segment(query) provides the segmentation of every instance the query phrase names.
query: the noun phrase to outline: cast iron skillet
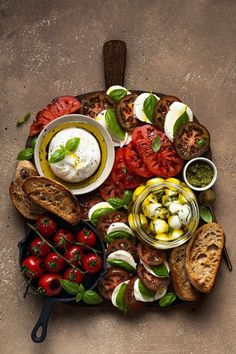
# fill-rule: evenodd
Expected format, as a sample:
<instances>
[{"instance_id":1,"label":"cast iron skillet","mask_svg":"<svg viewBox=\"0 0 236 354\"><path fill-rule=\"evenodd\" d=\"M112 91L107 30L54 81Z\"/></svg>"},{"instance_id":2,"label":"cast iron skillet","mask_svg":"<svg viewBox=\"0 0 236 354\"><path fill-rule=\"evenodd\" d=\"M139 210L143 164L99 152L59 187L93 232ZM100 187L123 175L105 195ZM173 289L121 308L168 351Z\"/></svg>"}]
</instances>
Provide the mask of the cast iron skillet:
<instances>
[{"instance_id":1,"label":"cast iron skillet","mask_svg":"<svg viewBox=\"0 0 236 354\"><path fill-rule=\"evenodd\" d=\"M32 340L37 343L44 341L47 333L47 327L50 313L55 302L72 303L76 304L75 297L69 294L63 290L58 296L53 297L43 296L43 306L39 318L32 331L31 336ZM84 228L85 226L90 229L96 234L97 238L96 244L94 248L100 252L103 259L103 265L102 269L99 274L89 275L85 275L85 278L83 282L85 289L94 289L96 286L99 278L105 273L106 269L106 263L104 245L98 234L96 230L89 222L81 220L77 225L73 227L61 219L54 217L56 220L59 227L63 227L68 229L72 231L72 232L76 232ZM18 243L19 253L19 261L21 266L23 261L29 254L29 245L35 235L34 231L30 231L23 240ZM31 282L29 286L35 293L37 290L37 279ZM25 279L28 283L28 280L25 276Z\"/></svg>"}]
</instances>

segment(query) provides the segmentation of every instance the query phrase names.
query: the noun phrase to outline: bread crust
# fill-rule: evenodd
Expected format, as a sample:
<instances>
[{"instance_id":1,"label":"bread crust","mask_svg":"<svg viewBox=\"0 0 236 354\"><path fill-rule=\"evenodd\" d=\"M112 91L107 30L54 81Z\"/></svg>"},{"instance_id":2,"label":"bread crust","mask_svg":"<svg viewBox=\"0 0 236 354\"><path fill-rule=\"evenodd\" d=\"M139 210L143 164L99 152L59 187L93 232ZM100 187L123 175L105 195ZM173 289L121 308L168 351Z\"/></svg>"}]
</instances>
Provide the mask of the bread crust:
<instances>
[{"instance_id":1,"label":"bread crust","mask_svg":"<svg viewBox=\"0 0 236 354\"><path fill-rule=\"evenodd\" d=\"M23 217L30 220L36 220L38 216L44 214L45 210L31 201L26 195L23 190L22 187L26 179L32 176L37 176L38 174L33 164L30 161L24 160L19 162L16 169L16 173L14 179L11 184L9 190L10 197L14 206Z\"/></svg>"},{"instance_id":2,"label":"bread crust","mask_svg":"<svg viewBox=\"0 0 236 354\"><path fill-rule=\"evenodd\" d=\"M79 206L78 201L70 191L65 187L61 184L51 179L45 177L39 176L34 176L27 179L23 184L23 189L29 199L33 201L36 204L57 215L71 224L75 225L79 222L80 218L80 210Z\"/></svg>"},{"instance_id":3,"label":"bread crust","mask_svg":"<svg viewBox=\"0 0 236 354\"><path fill-rule=\"evenodd\" d=\"M200 297L200 293L193 287L188 278L187 273L185 268L185 264L186 252L187 244L185 244L173 249L171 252L169 260L169 264L171 272L171 276L172 284L177 295L181 299L185 301L197 301Z\"/></svg>"},{"instance_id":4,"label":"bread crust","mask_svg":"<svg viewBox=\"0 0 236 354\"><path fill-rule=\"evenodd\" d=\"M214 223L209 223L204 225L196 231L189 243L186 250L186 258L185 265L189 280L194 287L198 290L203 293L210 293L213 289L220 264L222 256L222 252L225 244L225 237L223 229L220 224Z\"/></svg>"}]
</instances>

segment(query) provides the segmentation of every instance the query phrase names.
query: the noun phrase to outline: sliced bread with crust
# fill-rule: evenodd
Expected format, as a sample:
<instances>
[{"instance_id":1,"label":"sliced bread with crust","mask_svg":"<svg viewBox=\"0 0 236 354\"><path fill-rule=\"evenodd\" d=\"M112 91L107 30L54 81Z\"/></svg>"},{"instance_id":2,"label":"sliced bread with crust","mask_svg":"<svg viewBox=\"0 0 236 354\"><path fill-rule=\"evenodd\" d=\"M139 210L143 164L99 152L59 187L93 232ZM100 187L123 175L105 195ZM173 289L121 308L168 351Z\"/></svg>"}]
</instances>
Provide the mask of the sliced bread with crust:
<instances>
[{"instance_id":1,"label":"sliced bread with crust","mask_svg":"<svg viewBox=\"0 0 236 354\"><path fill-rule=\"evenodd\" d=\"M34 203L59 216L70 224L75 225L79 222L80 218L80 211L78 201L74 195L65 187L61 184L51 179L44 177L31 177L26 180L23 185L23 189L29 199L33 201Z\"/></svg>"},{"instance_id":2,"label":"sliced bread with crust","mask_svg":"<svg viewBox=\"0 0 236 354\"><path fill-rule=\"evenodd\" d=\"M45 210L30 200L23 191L22 186L26 179L32 176L37 176L38 174L33 164L30 161L24 160L19 162L16 169L16 173L14 179L11 184L9 189L9 193L13 204L20 214L26 218L32 220L36 220L38 216L44 214Z\"/></svg>"},{"instance_id":3,"label":"sliced bread with crust","mask_svg":"<svg viewBox=\"0 0 236 354\"><path fill-rule=\"evenodd\" d=\"M186 250L187 244L184 244L172 250L170 255L169 262L171 273L172 284L177 295L181 299L185 301L197 301L200 297L200 293L193 287L188 278L185 267Z\"/></svg>"},{"instance_id":4,"label":"sliced bread with crust","mask_svg":"<svg viewBox=\"0 0 236 354\"><path fill-rule=\"evenodd\" d=\"M224 232L220 224L214 223L209 223L204 225L196 231L189 243L186 250L186 260L185 265L188 277L193 286L199 291L204 293L208 293L212 291L218 271L220 264L222 253L225 243L225 237Z\"/></svg>"}]
</instances>

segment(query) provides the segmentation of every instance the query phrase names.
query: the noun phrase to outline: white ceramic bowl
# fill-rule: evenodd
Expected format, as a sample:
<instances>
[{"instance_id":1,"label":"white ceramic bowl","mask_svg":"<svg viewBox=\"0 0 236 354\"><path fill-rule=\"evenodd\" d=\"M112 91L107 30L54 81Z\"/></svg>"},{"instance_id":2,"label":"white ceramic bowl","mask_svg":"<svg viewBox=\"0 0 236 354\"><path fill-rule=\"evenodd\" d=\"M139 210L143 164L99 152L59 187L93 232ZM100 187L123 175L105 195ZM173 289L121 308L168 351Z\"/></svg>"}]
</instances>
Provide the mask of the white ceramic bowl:
<instances>
[{"instance_id":1,"label":"white ceramic bowl","mask_svg":"<svg viewBox=\"0 0 236 354\"><path fill-rule=\"evenodd\" d=\"M215 184L217 177L217 169L214 163L210 160L206 158L202 157L198 157L189 161L185 166L183 170L183 178L188 187L196 191L202 191L206 190L210 188ZM186 177L186 174L187 170L192 163L193 163L197 161L204 161L209 164L212 167L213 171L213 177L211 181L207 186L203 187L196 187L191 185L188 181Z\"/></svg>"},{"instance_id":2,"label":"white ceramic bowl","mask_svg":"<svg viewBox=\"0 0 236 354\"><path fill-rule=\"evenodd\" d=\"M115 152L111 136L103 126L95 120L86 116L78 114L72 114L68 115L65 115L56 119L47 125L42 131L37 139L34 153L34 157L36 168L40 176L44 176L55 180L66 186L74 195L79 195L91 192L97 188L106 180L110 173L114 163ZM84 129L91 133L96 139L100 147L101 153L101 161L99 166L95 173L90 177L83 181L78 183L66 182L54 175L47 160L47 151L49 143L55 134L64 129L74 127L75 127Z\"/></svg>"}]
</instances>

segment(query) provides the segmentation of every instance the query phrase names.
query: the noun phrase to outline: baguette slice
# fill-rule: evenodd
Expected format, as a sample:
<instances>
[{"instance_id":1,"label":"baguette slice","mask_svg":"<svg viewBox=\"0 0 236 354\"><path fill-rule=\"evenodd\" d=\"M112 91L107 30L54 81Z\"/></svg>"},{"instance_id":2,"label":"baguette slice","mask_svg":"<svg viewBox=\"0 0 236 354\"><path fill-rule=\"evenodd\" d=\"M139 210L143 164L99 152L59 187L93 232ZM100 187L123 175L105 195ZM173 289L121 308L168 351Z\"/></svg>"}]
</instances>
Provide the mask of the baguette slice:
<instances>
[{"instance_id":1,"label":"baguette slice","mask_svg":"<svg viewBox=\"0 0 236 354\"><path fill-rule=\"evenodd\" d=\"M212 291L218 271L222 255L222 253L225 243L225 237L224 232L220 224L214 223L209 223L204 225L196 231L189 243L187 247L186 254L186 260L185 265L189 280L196 289L204 293L208 293Z\"/></svg>"},{"instance_id":2,"label":"baguette slice","mask_svg":"<svg viewBox=\"0 0 236 354\"><path fill-rule=\"evenodd\" d=\"M36 220L38 216L44 214L45 210L30 200L23 191L22 186L26 179L32 176L37 176L38 174L33 164L28 161L24 160L19 162L17 166L15 177L10 186L9 191L10 196L13 204L20 214L26 218L32 220Z\"/></svg>"},{"instance_id":3,"label":"baguette slice","mask_svg":"<svg viewBox=\"0 0 236 354\"><path fill-rule=\"evenodd\" d=\"M59 216L70 224L75 225L79 222L80 218L80 211L78 201L70 191L65 187L61 184L51 179L44 177L31 177L26 180L23 185L23 189L27 195L29 199L33 201L34 203Z\"/></svg>"},{"instance_id":4,"label":"baguette slice","mask_svg":"<svg viewBox=\"0 0 236 354\"><path fill-rule=\"evenodd\" d=\"M200 297L200 293L193 287L188 278L185 267L186 251L187 244L184 244L172 250L170 256L169 260L169 264L171 272L171 277L173 286L176 293L179 298L185 301L197 301Z\"/></svg>"}]
</instances>

